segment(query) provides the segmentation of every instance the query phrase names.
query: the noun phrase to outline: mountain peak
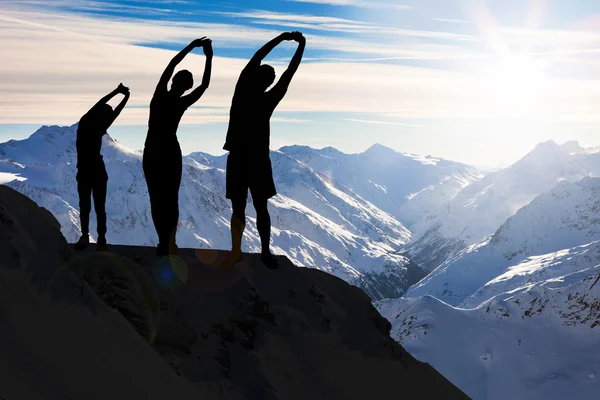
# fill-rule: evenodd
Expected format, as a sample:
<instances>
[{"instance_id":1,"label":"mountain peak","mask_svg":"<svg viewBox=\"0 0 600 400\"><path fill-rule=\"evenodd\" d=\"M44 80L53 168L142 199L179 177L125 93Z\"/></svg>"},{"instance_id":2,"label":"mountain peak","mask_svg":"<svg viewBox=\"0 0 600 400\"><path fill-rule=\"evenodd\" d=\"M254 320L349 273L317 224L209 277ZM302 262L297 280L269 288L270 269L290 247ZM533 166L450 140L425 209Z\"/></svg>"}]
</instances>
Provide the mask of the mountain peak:
<instances>
[{"instance_id":1,"label":"mountain peak","mask_svg":"<svg viewBox=\"0 0 600 400\"><path fill-rule=\"evenodd\" d=\"M287 145L289 146L284 146L278 149L278 151L285 154L290 156L294 156L308 154L314 152L314 149L308 146L304 145Z\"/></svg>"},{"instance_id":2,"label":"mountain peak","mask_svg":"<svg viewBox=\"0 0 600 400\"><path fill-rule=\"evenodd\" d=\"M393 154L397 153L396 151L391 148L388 147L378 143L376 143L369 147L364 153L365 154L379 155L386 154Z\"/></svg>"},{"instance_id":3,"label":"mountain peak","mask_svg":"<svg viewBox=\"0 0 600 400\"><path fill-rule=\"evenodd\" d=\"M562 164L561 159L569 156L569 152L563 147L552 140L539 143L534 148L534 149L527 154L520 160L511 166L510 169L519 168L530 168L533 166L541 167L552 164L556 166Z\"/></svg>"},{"instance_id":4,"label":"mountain peak","mask_svg":"<svg viewBox=\"0 0 600 400\"><path fill-rule=\"evenodd\" d=\"M581 146L578 141L574 140L566 142L560 147L563 149L570 155L573 154L585 154L587 153L586 149Z\"/></svg>"},{"instance_id":5,"label":"mountain peak","mask_svg":"<svg viewBox=\"0 0 600 400\"><path fill-rule=\"evenodd\" d=\"M541 142L536 145L534 149L534 151L538 149L559 149L562 147L553 140L546 140L548 141Z\"/></svg>"}]
</instances>

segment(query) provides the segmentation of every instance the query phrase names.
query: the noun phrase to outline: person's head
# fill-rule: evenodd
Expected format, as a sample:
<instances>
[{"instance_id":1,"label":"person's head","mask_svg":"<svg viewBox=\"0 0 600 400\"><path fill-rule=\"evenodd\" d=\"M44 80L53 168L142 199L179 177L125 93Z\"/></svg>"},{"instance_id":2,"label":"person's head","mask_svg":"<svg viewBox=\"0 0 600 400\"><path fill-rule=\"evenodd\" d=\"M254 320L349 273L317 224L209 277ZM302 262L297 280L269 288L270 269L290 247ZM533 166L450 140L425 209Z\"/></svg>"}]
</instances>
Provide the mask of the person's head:
<instances>
[{"instance_id":1,"label":"person's head","mask_svg":"<svg viewBox=\"0 0 600 400\"><path fill-rule=\"evenodd\" d=\"M276 76L274 68L271 66L266 64L262 64L259 69L256 82L259 90L264 91L272 85L275 80Z\"/></svg>"},{"instance_id":2,"label":"person's head","mask_svg":"<svg viewBox=\"0 0 600 400\"><path fill-rule=\"evenodd\" d=\"M171 91L177 94L181 95L185 92L193 87L193 76L191 72L187 70L181 70L175 74L172 80Z\"/></svg>"},{"instance_id":3,"label":"person's head","mask_svg":"<svg viewBox=\"0 0 600 400\"><path fill-rule=\"evenodd\" d=\"M92 113L89 116L90 122L91 122L97 125L105 125L112 118L113 114L113 108L108 104L101 104L94 108Z\"/></svg>"}]
</instances>

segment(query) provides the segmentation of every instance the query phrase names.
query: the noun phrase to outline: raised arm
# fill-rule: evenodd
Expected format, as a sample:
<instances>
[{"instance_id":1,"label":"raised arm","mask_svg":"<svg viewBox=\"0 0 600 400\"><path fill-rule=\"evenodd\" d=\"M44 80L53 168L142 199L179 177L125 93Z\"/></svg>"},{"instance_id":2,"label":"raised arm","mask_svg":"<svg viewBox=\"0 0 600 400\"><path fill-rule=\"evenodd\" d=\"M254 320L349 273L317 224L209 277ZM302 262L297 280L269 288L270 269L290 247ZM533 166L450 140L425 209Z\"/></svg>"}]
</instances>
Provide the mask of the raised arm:
<instances>
[{"instance_id":1,"label":"raised arm","mask_svg":"<svg viewBox=\"0 0 600 400\"><path fill-rule=\"evenodd\" d=\"M210 39L205 39L202 47L205 55L206 56L205 67L202 81L200 86L193 90L190 94L183 97L183 101L187 104L188 107L198 101L210 85L211 74L212 68L212 60L213 56L212 43Z\"/></svg>"},{"instance_id":2,"label":"raised arm","mask_svg":"<svg viewBox=\"0 0 600 400\"><path fill-rule=\"evenodd\" d=\"M204 37L199 39L196 39L178 53L170 62L164 71L160 78L155 91L166 91L168 88L168 83L174 73L175 68L194 48L202 46L202 44L205 39Z\"/></svg>"},{"instance_id":3,"label":"raised arm","mask_svg":"<svg viewBox=\"0 0 600 400\"><path fill-rule=\"evenodd\" d=\"M101 105L106 104L115 96L120 93L119 88L117 88L99 100L92 108L93 109Z\"/></svg>"},{"instance_id":4,"label":"raised arm","mask_svg":"<svg viewBox=\"0 0 600 400\"><path fill-rule=\"evenodd\" d=\"M130 97L130 91L128 87L126 87L121 83L116 90L117 90L117 93L120 93L124 95L124 97L117 107L113 110L113 115L109 121L108 126L107 128L111 126L113 122L117 119L120 114L128 101Z\"/></svg>"},{"instance_id":5,"label":"raised arm","mask_svg":"<svg viewBox=\"0 0 600 400\"><path fill-rule=\"evenodd\" d=\"M292 79L298 68L301 62L305 48L306 40L302 33L298 32L290 32L292 36L290 40L294 40L298 42L298 47L293 57L292 58L288 67L282 75L277 83L269 92L273 96L278 103L283 97L287 91Z\"/></svg>"},{"instance_id":6,"label":"raised arm","mask_svg":"<svg viewBox=\"0 0 600 400\"><path fill-rule=\"evenodd\" d=\"M268 42L261 48L256 52L247 65L246 68L252 66L258 66L261 62L274 48L285 40L290 40L291 33L285 32Z\"/></svg>"}]
</instances>

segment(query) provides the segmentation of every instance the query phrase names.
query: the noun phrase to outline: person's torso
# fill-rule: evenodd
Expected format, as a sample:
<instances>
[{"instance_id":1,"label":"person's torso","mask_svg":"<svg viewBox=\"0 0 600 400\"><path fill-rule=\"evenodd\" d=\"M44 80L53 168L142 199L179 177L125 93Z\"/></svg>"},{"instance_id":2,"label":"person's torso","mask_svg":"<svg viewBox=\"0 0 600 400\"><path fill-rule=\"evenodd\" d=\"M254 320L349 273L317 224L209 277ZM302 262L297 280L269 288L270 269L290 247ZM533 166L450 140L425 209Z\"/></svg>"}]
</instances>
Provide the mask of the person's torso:
<instances>
[{"instance_id":1,"label":"person's torso","mask_svg":"<svg viewBox=\"0 0 600 400\"><path fill-rule=\"evenodd\" d=\"M151 101L150 106L150 111L148 127L148 131L145 146L170 146L178 145L177 136L177 130L182 117L187 108L183 104L181 97L168 95L169 93L155 95Z\"/></svg>"},{"instance_id":2,"label":"person's torso","mask_svg":"<svg viewBox=\"0 0 600 400\"><path fill-rule=\"evenodd\" d=\"M236 89L232 102L226 142L224 149L229 151L234 150L246 149L254 151L261 150L268 150L270 143L270 119L274 111L268 92L255 92L242 82Z\"/></svg>"},{"instance_id":3,"label":"person's torso","mask_svg":"<svg viewBox=\"0 0 600 400\"><path fill-rule=\"evenodd\" d=\"M93 169L104 168L103 158L101 154L102 140L103 136L107 133L104 127L98 126L88 121L83 116L78 125L76 144L77 154L77 169Z\"/></svg>"}]
</instances>

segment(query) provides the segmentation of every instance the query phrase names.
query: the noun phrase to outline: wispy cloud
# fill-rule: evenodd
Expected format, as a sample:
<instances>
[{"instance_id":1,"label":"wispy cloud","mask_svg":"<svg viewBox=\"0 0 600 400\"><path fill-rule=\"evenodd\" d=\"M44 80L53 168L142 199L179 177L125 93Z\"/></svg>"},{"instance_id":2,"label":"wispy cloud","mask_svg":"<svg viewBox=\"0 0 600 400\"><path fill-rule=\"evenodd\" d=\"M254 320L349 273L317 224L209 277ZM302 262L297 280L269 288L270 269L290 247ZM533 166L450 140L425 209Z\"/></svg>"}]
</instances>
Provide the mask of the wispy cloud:
<instances>
[{"instance_id":1,"label":"wispy cloud","mask_svg":"<svg viewBox=\"0 0 600 400\"><path fill-rule=\"evenodd\" d=\"M314 15L280 13L258 10L253 10L255 11L219 13L231 17L248 19L255 23L276 26L288 26L300 28L306 28L320 31L335 32L342 32L359 34L363 33L378 34L382 38L391 35L445 40L466 41L475 41L479 39L470 35L441 31L432 31L409 29L404 29L391 26L368 24L360 21L338 18Z\"/></svg>"},{"instance_id":2,"label":"wispy cloud","mask_svg":"<svg viewBox=\"0 0 600 400\"><path fill-rule=\"evenodd\" d=\"M64 12L42 12L20 9L0 12L0 53L8 55L0 65L0 123L73 123L101 96L121 82L128 84L134 94L118 124L146 125L148 115L147 106L158 77L175 52L138 45L162 43L184 43L198 36L209 35L215 40L214 74L210 89L200 103L218 109L192 109L183 119L182 124L225 123L235 83L247 60L221 56L218 49L229 47L255 47L276 35L278 31L231 24L184 22L175 26L168 22L118 18L109 19L87 15L75 15ZM544 93L545 108L508 110L497 107L489 84L463 72L406 66L376 61L404 59L474 59L488 56L463 47L428 43L406 44L373 44L345 37L308 35L310 48L334 52L341 49L350 55L346 60L341 57L314 58L303 64L278 112L318 113L329 112L395 116L399 121L382 122L368 117L353 122L405 125L402 119L455 119L522 118L544 120L596 122L600 120L595 99L600 87L599 82L562 81L550 82ZM593 33L574 31L526 31L545 43L560 40L570 43L594 45L599 38ZM200 78L204 61L202 55L190 55L181 66L194 72L196 79ZM245 14L261 19L291 20L287 14L251 11ZM347 23L342 19L327 19L305 16L305 23ZM279 118L279 122L300 123L304 118ZM282 73L285 63L274 63L278 73ZM513 30L507 30L507 34L518 34Z\"/></svg>"},{"instance_id":3,"label":"wispy cloud","mask_svg":"<svg viewBox=\"0 0 600 400\"><path fill-rule=\"evenodd\" d=\"M377 1L351 0L285 0L288 1L306 3L317 4L321 4L341 6L367 7L380 8L391 8L399 10L409 10L414 8L411 5L399 4L394 0L390 1L383 0Z\"/></svg>"},{"instance_id":4,"label":"wispy cloud","mask_svg":"<svg viewBox=\"0 0 600 400\"><path fill-rule=\"evenodd\" d=\"M385 125L402 126L406 127L421 128L429 128L429 126L425 125L409 124L405 123L395 122L376 120L370 120L358 119L346 118L345 120L353 122L357 122L366 124Z\"/></svg>"},{"instance_id":5,"label":"wispy cloud","mask_svg":"<svg viewBox=\"0 0 600 400\"><path fill-rule=\"evenodd\" d=\"M312 122L312 120L306 119L290 118L286 118L275 117L271 118L272 123L273 122L286 123L301 124L308 123Z\"/></svg>"},{"instance_id":6,"label":"wispy cloud","mask_svg":"<svg viewBox=\"0 0 600 400\"><path fill-rule=\"evenodd\" d=\"M153 1L133 1L139 5L126 4L120 3L117 10L111 1L95 0L77 1L71 0L54 0L50 1L30 0L19 0L19 7L44 8L58 10L62 9L70 10L75 9L80 12L91 12L98 13L118 11L122 13L142 13L145 17L158 16L163 16L177 14L186 14L186 12L179 10L174 7L168 8L164 6L175 6L184 4L188 4L188 2L181 0L161 1L157 0ZM14 3L14 0L7 0L6 3Z\"/></svg>"},{"instance_id":7,"label":"wispy cloud","mask_svg":"<svg viewBox=\"0 0 600 400\"><path fill-rule=\"evenodd\" d=\"M458 24L469 24L472 22L465 20L456 19L444 18L432 18L432 20L440 22L444 22Z\"/></svg>"}]
</instances>

